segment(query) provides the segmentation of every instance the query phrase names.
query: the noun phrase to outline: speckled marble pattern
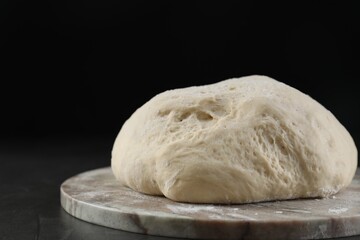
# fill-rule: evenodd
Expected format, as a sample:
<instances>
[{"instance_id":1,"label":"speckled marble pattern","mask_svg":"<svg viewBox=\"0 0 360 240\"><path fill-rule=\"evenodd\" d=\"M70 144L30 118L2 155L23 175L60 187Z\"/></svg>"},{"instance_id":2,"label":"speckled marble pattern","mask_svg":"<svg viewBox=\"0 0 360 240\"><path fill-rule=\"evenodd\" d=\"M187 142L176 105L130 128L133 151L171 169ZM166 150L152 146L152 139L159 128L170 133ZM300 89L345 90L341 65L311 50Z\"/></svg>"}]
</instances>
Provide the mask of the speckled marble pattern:
<instances>
[{"instance_id":1,"label":"speckled marble pattern","mask_svg":"<svg viewBox=\"0 0 360 240\"><path fill-rule=\"evenodd\" d=\"M359 170L351 185L344 191L328 199L315 199L269 202L252 204L234 205L188 204L174 202L163 197L145 195L119 185L114 178L109 167L82 173L67 180L61 185L61 203L64 209L73 216L86 221L104 226L127 231L152 235L166 236L183 238L216 239L314 239L350 236L360 234L360 174Z\"/></svg>"}]
</instances>

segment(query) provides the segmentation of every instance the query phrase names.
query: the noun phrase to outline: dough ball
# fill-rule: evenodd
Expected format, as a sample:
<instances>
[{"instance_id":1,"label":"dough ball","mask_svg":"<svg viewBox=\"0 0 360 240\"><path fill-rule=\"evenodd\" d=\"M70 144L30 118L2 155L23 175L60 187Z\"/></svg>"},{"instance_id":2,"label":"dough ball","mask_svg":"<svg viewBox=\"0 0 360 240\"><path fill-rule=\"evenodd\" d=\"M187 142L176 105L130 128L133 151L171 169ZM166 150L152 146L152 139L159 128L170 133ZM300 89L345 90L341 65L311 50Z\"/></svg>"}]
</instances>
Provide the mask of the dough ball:
<instances>
[{"instance_id":1,"label":"dough ball","mask_svg":"<svg viewBox=\"0 0 360 240\"><path fill-rule=\"evenodd\" d=\"M357 149L351 136L334 115L309 96L285 84L265 76L249 76L221 81L212 85L197 86L166 91L155 96L134 112L130 118L124 123L115 141L112 152L112 169L115 176L122 184L142 193L154 195L163 195L175 201L197 203L242 203L315 197L326 197L336 193L351 182L357 166Z\"/></svg>"}]
</instances>

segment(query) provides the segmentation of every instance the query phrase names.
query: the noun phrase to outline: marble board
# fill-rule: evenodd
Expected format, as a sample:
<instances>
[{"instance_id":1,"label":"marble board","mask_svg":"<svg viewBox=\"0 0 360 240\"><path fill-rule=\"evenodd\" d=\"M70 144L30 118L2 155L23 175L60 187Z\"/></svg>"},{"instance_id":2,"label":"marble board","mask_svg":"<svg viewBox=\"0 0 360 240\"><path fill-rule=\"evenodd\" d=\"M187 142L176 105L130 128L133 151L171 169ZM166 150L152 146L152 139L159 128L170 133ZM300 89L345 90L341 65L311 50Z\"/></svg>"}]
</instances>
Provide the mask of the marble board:
<instances>
[{"instance_id":1,"label":"marble board","mask_svg":"<svg viewBox=\"0 0 360 240\"><path fill-rule=\"evenodd\" d=\"M61 186L61 205L68 213L79 219L96 224L116 229L145 234L152 235L182 238L208 239L318 239L360 235L360 171L358 171L350 186L345 190L327 199L312 199L280 201L251 204L226 205L196 204L178 203L162 197L145 195L119 185L113 176L110 167L106 167L82 173L66 180Z\"/></svg>"}]
</instances>

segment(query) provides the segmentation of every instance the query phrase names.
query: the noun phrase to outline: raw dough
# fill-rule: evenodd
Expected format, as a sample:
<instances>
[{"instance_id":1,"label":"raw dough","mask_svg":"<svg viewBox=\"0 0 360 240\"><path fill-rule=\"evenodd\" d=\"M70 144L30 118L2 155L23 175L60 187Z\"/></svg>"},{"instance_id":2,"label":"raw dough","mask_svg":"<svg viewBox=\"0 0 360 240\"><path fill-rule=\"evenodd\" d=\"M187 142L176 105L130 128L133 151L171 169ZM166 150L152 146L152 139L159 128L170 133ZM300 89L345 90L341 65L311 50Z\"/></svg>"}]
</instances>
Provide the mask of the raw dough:
<instances>
[{"instance_id":1,"label":"raw dough","mask_svg":"<svg viewBox=\"0 0 360 240\"><path fill-rule=\"evenodd\" d=\"M226 80L213 84L166 91L157 95L135 111L122 127L115 141L112 152L112 170L117 179L123 184L139 192L155 195L163 195L175 201L198 203L241 203L313 197L326 197L336 193L351 182L357 166L357 149L351 136L334 115L309 96L287 85L265 76L258 75Z\"/></svg>"}]
</instances>

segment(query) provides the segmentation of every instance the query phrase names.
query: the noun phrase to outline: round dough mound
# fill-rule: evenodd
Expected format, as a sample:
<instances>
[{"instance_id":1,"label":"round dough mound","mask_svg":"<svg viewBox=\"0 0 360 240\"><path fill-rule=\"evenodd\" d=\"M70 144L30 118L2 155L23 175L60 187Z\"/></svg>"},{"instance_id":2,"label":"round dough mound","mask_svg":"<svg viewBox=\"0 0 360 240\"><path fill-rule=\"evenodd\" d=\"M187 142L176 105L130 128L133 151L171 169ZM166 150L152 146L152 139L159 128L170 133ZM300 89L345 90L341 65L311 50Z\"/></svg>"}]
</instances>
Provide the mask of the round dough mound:
<instances>
[{"instance_id":1,"label":"round dough mound","mask_svg":"<svg viewBox=\"0 0 360 240\"><path fill-rule=\"evenodd\" d=\"M334 115L309 96L287 85L265 76L258 75L226 80L211 85L197 86L166 91L155 96L134 112L132 116L125 122L115 141L112 152L112 169L115 176L121 183L139 192L154 195L163 195L175 201L197 203L241 203L314 197L326 197L349 185L355 173L357 165L357 149L351 136Z\"/></svg>"}]
</instances>

